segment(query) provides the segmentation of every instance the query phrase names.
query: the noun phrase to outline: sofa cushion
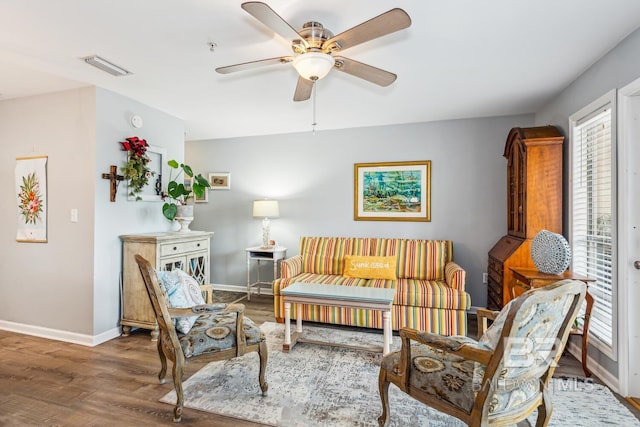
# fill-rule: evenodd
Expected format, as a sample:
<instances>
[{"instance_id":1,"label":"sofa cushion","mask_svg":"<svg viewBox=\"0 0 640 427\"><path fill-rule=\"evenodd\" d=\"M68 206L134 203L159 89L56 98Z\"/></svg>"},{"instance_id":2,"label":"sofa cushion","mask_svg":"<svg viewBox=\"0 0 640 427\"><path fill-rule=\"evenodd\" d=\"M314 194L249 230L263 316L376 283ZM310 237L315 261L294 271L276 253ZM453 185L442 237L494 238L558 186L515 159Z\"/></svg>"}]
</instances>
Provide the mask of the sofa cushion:
<instances>
[{"instance_id":1,"label":"sofa cushion","mask_svg":"<svg viewBox=\"0 0 640 427\"><path fill-rule=\"evenodd\" d=\"M412 279L397 279L395 284L396 294L394 304L407 306L428 307L445 309L468 310L471 304L470 297L466 292L454 289L448 287L444 281L436 281Z\"/></svg>"},{"instance_id":2,"label":"sofa cushion","mask_svg":"<svg viewBox=\"0 0 640 427\"><path fill-rule=\"evenodd\" d=\"M274 295L280 295L280 290L296 282L309 283L332 284L348 286L361 286L366 285L368 279L348 277L341 275L328 275L309 273L303 273L292 278L285 278L274 281L273 288Z\"/></svg>"},{"instance_id":3,"label":"sofa cushion","mask_svg":"<svg viewBox=\"0 0 640 427\"><path fill-rule=\"evenodd\" d=\"M367 256L347 255L345 258L344 275L348 277L396 280L397 257L393 256Z\"/></svg>"},{"instance_id":4,"label":"sofa cushion","mask_svg":"<svg viewBox=\"0 0 640 427\"><path fill-rule=\"evenodd\" d=\"M452 245L450 240L428 240L394 239L378 238L380 239L370 239L370 245L371 255L382 256L390 256L395 255L398 259L398 266L397 277L401 278L435 280L445 280L445 265L451 259L452 253Z\"/></svg>"},{"instance_id":5,"label":"sofa cushion","mask_svg":"<svg viewBox=\"0 0 640 427\"><path fill-rule=\"evenodd\" d=\"M344 262L345 255L368 255L368 250L367 239L361 238L342 238L320 237L302 237L300 245L300 253L303 257L303 272L319 274L339 275L343 274Z\"/></svg>"},{"instance_id":6,"label":"sofa cushion","mask_svg":"<svg viewBox=\"0 0 640 427\"><path fill-rule=\"evenodd\" d=\"M179 339L184 355L188 358L194 356L207 353L213 353L230 349L235 347L237 341L236 332L237 312L221 312L204 314L197 317L193 326L187 334L180 334ZM250 318L244 316L242 325L245 336L245 346L255 345L265 338L261 331Z\"/></svg>"}]
</instances>

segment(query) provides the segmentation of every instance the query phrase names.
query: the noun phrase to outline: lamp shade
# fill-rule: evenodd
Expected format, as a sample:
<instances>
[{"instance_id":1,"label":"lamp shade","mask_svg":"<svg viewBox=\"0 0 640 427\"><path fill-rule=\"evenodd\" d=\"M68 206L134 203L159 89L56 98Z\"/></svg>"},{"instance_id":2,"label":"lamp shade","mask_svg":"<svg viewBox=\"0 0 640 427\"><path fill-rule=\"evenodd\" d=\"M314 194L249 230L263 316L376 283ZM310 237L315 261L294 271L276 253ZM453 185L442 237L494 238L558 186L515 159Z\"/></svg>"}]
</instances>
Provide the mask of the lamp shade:
<instances>
[{"instance_id":1,"label":"lamp shade","mask_svg":"<svg viewBox=\"0 0 640 427\"><path fill-rule=\"evenodd\" d=\"M335 63L335 59L331 55L319 52L310 52L299 55L294 59L293 64L300 76L308 80L317 80L321 79L327 75Z\"/></svg>"},{"instance_id":2,"label":"lamp shade","mask_svg":"<svg viewBox=\"0 0 640 427\"><path fill-rule=\"evenodd\" d=\"M279 217L279 206L278 201L274 200L255 200L253 203L253 217L268 218L275 218Z\"/></svg>"}]
</instances>

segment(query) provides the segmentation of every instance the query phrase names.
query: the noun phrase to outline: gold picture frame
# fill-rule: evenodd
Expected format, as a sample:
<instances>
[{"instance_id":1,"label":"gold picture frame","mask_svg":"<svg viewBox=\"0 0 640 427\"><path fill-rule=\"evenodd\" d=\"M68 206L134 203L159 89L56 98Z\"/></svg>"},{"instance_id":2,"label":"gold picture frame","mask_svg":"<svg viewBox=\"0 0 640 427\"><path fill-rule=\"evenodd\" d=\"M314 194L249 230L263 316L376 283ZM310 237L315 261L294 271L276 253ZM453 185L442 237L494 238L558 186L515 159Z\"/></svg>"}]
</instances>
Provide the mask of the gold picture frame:
<instances>
[{"instance_id":1,"label":"gold picture frame","mask_svg":"<svg viewBox=\"0 0 640 427\"><path fill-rule=\"evenodd\" d=\"M386 162L374 163L358 163L354 165L354 221L431 221L431 161L426 159L421 161Z\"/></svg>"}]
</instances>

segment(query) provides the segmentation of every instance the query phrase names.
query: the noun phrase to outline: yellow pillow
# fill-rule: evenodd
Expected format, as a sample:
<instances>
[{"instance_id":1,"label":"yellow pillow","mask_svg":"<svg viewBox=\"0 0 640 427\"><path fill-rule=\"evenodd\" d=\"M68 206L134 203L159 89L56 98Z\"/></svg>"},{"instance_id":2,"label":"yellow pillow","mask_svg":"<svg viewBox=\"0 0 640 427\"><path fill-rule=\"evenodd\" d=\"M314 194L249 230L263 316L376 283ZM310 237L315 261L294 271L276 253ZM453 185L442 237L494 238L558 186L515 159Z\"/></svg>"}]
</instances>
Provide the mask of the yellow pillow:
<instances>
[{"instance_id":1,"label":"yellow pillow","mask_svg":"<svg viewBox=\"0 0 640 427\"><path fill-rule=\"evenodd\" d=\"M396 256L367 256L345 255L344 276L349 277L372 279L381 279L396 280L397 260Z\"/></svg>"}]
</instances>

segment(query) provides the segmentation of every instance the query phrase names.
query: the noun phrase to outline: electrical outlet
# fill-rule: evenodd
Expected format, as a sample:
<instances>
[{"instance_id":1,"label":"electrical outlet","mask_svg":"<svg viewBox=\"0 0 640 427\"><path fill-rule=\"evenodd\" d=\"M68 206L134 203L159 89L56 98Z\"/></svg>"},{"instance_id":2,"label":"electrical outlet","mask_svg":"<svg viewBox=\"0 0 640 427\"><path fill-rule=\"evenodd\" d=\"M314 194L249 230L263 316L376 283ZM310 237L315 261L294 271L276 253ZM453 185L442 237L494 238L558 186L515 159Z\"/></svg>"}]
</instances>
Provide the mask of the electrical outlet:
<instances>
[{"instance_id":1,"label":"electrical outlet","mask_svg":"<svg viewBox=\"0 0 640 427\"><path fill-rule=\"evenodd\" d=\"M484 272L482 276L482 283L487 284L488 282L488 273Z\"/></svg>"}]
</instances>

